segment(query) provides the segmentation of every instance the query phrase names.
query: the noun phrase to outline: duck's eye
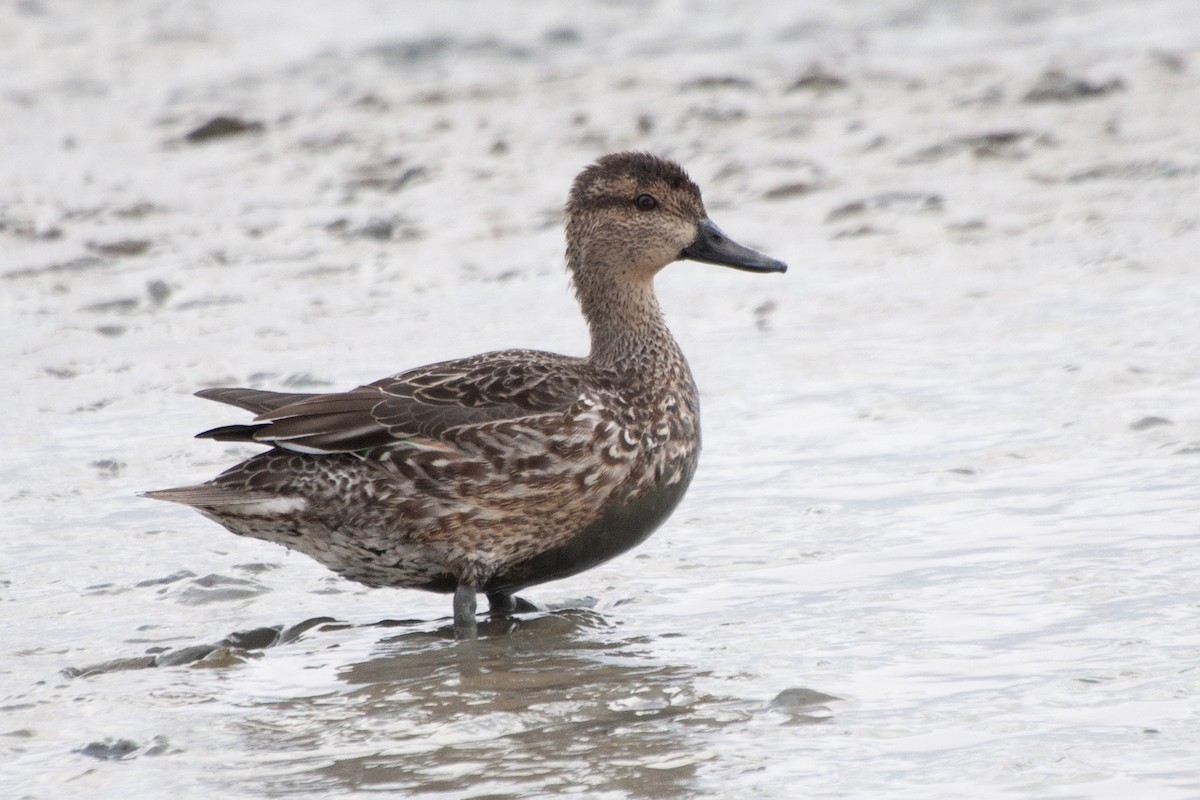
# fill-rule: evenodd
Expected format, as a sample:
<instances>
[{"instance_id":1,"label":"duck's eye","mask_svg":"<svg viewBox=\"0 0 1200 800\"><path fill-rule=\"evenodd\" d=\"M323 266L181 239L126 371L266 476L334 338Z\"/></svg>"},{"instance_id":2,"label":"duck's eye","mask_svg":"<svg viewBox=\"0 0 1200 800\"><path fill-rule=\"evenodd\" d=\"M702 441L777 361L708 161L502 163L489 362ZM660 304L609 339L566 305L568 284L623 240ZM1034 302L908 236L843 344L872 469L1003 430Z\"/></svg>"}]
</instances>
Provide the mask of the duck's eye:
<instances>
[{"instance_id":1,"label":"duck's eye","mask_svg":"<svg viewBox=\"0 0 1200 800\"><path fill-rule=\"evenodd\" d=\"M635 198L635 203L638 209L642 211L650 211L654 209L658 206L658 202L656 198L650 194L646 193L642 193Z\"/></svg>"}]
</instances>

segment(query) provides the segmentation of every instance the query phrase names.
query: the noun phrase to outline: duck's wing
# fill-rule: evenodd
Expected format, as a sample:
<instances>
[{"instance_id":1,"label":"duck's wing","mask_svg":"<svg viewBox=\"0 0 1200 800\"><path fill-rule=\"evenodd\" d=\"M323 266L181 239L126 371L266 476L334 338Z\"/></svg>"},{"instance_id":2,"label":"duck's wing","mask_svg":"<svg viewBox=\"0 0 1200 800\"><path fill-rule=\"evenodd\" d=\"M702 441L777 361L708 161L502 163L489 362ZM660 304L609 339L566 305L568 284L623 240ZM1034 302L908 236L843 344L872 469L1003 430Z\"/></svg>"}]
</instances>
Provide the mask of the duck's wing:
<instances>
[{"instance_id":1,"label":"duck's wing","mask_svg":"<svg viewBox=\"0 0 1200 800\"><path fill-rule=\"evenodd\" d=\"M200 433L201 438L269 444L292 451L315 454L362 451L401 446L440 449L446 446L446 433L465 427L562 411L578 400L585 390L579 359L539 352L519 350L493 353L416 368L343 393L289 396L283 394L240 389L209 389L199 395L260 412L252 424L225 426Z\"/></svg>"},{"instance_id":2,"label":"duck's wing","mask_svg":"<svg viewBox=\"0 0 1200 800\"><path fill-rule=\"evenodd\" d=\"M265 413L295 402L319 396L311 393L291 393L245 388L228 387L224 388L214 388L197 391L195 396L235 406L258 414Z\"/></svg>"}]
</instances>

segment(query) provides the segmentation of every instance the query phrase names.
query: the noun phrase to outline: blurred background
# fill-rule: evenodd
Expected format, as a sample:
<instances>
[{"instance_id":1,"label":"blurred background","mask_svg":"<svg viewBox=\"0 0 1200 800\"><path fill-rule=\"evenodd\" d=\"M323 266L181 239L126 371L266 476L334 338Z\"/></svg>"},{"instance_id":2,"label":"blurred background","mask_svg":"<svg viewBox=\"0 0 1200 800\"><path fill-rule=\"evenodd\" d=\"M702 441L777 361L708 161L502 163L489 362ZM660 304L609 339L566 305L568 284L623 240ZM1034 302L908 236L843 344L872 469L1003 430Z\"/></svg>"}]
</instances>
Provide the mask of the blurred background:
<instances>
[{"instance_id":1,"label":"blurred background","mask_svg":"<svg viewBox=\"0 0 1200 800\"><path fill-rule=\"evenodd\" d=\"M104 2L25 0L0 6L0 363L7 424L0 426L0 684L0 795L7 797L352 797L385 791L442 797L1196 797L1200 730L1200 589L1200 282L1195 260L1200 240L1200 5L1191 0L694 2ZM659 277L660 300L698 379L704 408L705 457L684 505L643 548L583 575L528 592L546 611L489 634L472 661L448 638L445 597L361 588L266 543L239 540L192 512L137 498L136 492L204 479L252 451L189 438L239 414L189 396L200 387L231 384L314 391L348 388L424 362L514 346L583 354L588 342L562 268L561 206L572 177L599 154L641 148L679 159L702 187L711 216L734 237L789 262L788 275L760 277L683 261Z\"/></svg>"}]
</instances>

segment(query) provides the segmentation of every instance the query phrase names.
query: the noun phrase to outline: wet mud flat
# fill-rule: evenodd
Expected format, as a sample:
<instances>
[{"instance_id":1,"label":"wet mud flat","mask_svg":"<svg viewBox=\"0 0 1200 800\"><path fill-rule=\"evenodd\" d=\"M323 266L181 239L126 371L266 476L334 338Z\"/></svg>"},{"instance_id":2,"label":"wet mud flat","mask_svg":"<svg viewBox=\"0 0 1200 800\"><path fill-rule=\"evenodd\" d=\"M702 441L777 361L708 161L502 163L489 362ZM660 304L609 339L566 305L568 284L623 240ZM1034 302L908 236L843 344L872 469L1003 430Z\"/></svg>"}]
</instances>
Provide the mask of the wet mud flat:
<instances>
[{"instance_id":1,"label":"wet mud flat","mask_svg":"<svg viewBox=\"0 0 1200 800\"><path fill-rule=\"evenodd\" d=\"M744 4L599 3L580 8L350 3L338 7L134 2L101 12L56 2L19 3L0 27L0 335L9 422L0 431L0 677L0 795L18 797L350 797L387 791L442 797L826 797L1192 797L1197 785L1200 521L1200 209L1200 8L1185 2L1095 2L1056 6L1002 3ZM759 281L696 264L675 264L659 278L660 299L701 386L706 449L693 488L673 518L641 548L592 572L527 592L543 610L491 625L473 650L449 639L444 596L362 589L270 545L234 538L198 516L138 499L135 492L207 477L253 451L189 439L194 431L235 420L189 393L219 383L314 391L350 387L408 366L507 346L582 353L587 341L563 275L560 206L572 175L599 154L628 147L662 152L686 164L729 233L792 264L783 280Z\"/></svg>"}]
</instances>

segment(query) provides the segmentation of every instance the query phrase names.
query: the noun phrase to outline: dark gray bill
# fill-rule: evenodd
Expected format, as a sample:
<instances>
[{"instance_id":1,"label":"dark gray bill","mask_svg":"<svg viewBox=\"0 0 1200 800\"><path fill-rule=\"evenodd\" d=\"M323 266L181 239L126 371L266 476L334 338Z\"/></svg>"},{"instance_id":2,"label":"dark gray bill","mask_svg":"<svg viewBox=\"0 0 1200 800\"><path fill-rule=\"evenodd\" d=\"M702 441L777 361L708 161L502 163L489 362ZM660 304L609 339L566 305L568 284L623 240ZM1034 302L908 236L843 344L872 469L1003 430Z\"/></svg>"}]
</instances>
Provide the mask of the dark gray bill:
<instances>
[{"instance_id":1,"label":"dark gray bill","mask_svg":"<svg viewBox=\"0 0 1200 800\"><path fill-rule=\"evenodd\" d=\"M754 272L785 272L787 268L786 263L739 244L731 239L706 217L700 223L696 239L681 252L681 258L701 262L727 266Z\"/></svg>"}]
</instances>

